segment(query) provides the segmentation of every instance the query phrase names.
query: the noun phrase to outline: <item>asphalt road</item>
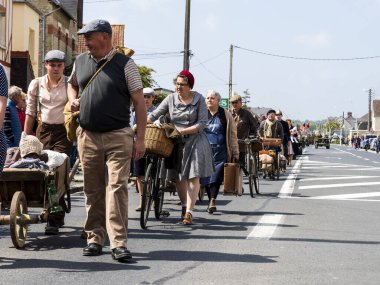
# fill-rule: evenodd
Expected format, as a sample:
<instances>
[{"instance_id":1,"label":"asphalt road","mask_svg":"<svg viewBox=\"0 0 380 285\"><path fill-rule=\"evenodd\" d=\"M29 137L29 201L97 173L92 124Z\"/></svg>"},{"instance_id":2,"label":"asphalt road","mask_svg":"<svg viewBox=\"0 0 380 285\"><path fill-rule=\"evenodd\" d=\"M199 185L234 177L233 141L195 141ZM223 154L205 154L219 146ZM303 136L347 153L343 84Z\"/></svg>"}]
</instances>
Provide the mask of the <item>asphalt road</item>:
<instances>
[{"instance_id":1,"label":"asphalt road","mask_svg":"<svg viewBox=\"0 0 380 285\"><path fill-rule=\"evenodd\" d=\"M31 225L25 250L17 250L12 245L8 226L0 225L0 284L243 284L379 284L380 244L379 202L380 192L380 154L331 145L331 149L307 147L303 156L293 162L293 167L280 176L280 180L261 180L261 195L251 199L247 189L242 197L220 196L217 201L218 211L211 216L206 211L207 202L197 203L193 227L186 227L179 223L180 209L177 196L166 196L164 207L171 215L161 221L149 220L147 230L142 230L139 225L139 213L134 211L138 201L138 195L134 189L130 189L130 216L128 245L134 257L132 263L119 263L112 260L108 243L104 249L104 254L97 257L84 257L81 252L86 242L79 238L84 219L84 199L81 191L73 194L73 211L66 216L66 224L58 236L43 236L43 224ZM30 209L37 212L41 209Z\"/></svg>"}]
</instances>

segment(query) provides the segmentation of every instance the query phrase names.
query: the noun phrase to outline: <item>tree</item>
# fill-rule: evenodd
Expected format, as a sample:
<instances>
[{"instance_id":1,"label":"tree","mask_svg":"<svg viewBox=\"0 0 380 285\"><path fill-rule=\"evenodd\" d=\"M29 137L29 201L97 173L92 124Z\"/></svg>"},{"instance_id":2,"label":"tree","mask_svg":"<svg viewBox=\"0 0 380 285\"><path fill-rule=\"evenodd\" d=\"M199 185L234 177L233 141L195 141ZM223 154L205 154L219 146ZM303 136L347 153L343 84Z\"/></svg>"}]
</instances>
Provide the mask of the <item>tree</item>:
<instances>
[{"instance_id":1,"label":"tree","mask_svg":"<svg viewBox=\"0 0 380 285\"><path fill-rule=\"evenodd\" d=\"M154 69L142 65L138 65L138 69L141 77L142 79L143 87L152 87L156 85L157 85L157 83L152 77L152 73L155 72Z\"/></svg>"}]
</instances>

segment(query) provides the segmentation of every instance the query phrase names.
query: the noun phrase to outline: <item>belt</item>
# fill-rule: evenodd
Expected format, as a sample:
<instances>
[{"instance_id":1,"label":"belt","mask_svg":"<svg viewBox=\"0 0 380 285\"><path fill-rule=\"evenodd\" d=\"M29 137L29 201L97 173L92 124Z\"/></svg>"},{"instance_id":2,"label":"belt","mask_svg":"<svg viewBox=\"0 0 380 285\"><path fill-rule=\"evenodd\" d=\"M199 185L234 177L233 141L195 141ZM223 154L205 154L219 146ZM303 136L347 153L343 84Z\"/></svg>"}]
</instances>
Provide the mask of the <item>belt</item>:
<instances>
[{"instance_id":1,"label":"belt","mask_svg":"<svg viewBox=\"0 0 380 285\"><path fill-rule=\"evenodd\" d=\"M210 144L212 148L213 147L216 148L216 147L220 147L223 145L217 144Z\"/></svg>"}]
</instances>

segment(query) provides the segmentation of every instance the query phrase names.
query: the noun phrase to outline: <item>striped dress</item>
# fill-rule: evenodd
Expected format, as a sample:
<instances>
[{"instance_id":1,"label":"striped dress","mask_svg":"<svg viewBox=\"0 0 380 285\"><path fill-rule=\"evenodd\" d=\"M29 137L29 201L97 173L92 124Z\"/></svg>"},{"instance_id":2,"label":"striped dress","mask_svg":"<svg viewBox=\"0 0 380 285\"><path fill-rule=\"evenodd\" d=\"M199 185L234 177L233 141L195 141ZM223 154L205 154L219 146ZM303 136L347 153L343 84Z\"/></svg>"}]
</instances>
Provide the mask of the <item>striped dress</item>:
<instances>
[{"instance_id":1,"label":"striped dress","mask_svg":"<svg viewBox=\"0 0 380 285\"><path fill-rule=\"evenodd\" d=\"M1 126L0 133L0 174L2 173L5 160L6 156L6 153L7 145L3 128L3 126ZM7 97L8 95L8 84L6 75L2 65L0 65L0 96L3 96ZM5 107L6 103L4 103L4 110L1 110L5 112Z\"/></svg>"}]
</instances>

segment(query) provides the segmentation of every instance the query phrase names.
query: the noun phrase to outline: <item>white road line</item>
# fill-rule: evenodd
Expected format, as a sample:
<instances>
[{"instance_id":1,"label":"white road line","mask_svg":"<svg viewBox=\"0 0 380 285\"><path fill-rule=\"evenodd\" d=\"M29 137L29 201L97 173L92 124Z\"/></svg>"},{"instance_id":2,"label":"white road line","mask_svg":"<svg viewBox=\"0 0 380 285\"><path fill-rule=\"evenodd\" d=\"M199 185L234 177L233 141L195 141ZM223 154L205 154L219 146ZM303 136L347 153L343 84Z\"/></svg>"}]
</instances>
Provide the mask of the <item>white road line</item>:
<instances>
[{"instance_id":1,"label":"white road line","mask_svg":"<svg viewBox=\"0 0 380 285\"><path fill-rule=\"evenodd\" d=\"M274 233L276 229L278 224L281 223L282 219L283 219L283 215L279 214L267 214L269 215L264 215L260 220L259 222L253 229L247 237L246 239L270 239Z\"/></svg>"},{"instance_id":2,"label":"white road line","mask_svg":"<svg viewBox=\"0 0 380 285\"><path fill-rule=\"evenodd\" d=\"M282 221L284 215L278 214L268 214L262 216L258 223L252 230L247 237L247 239L270 239L273 235L276 229L278 224ZM309 158L306 156L300 158L296 163L292 169L291 173L289 174L280 191L278 197L282 198L291 197L294 190L294 186L298 172L300 171L301 165L303 160Z\"/></svg>"},{"instance_id":3,"label":"white road line","mask_svg":"<svg viewBox=\"0 0 380 285\"><path fill-rule=\"evenodd\" d=\"M329 188L348 187L366 186L373 185L380 185L380 182L364 182L360 183L346 183L332 184L322 185L324 184L316 185L304 186L300 186L298 189L302 190L309 189Z\"/></svg>"},{"instance_id":4,"label":"white road line","mask_svg":"<svg viewBox=\"0 0 380 285\"><path fill-rule=\"evenodd\" d=\"M318 199L316 200L323 199L335 200L338 199L351 199L369 197L380 197L380 192L369 192L365 193L360 193L348 194L330 195L325 196L307 197L310 199Z\"/></svg>"},{"instance_id":5,"label":"white road line","mask_svg":"<svg viewBox=\"0 0 380 285\"><path fill-rule=\"evenodd\" d=\"M304 178L299 180L299 182L313 181L324 180L341 180L356 179L360 179L364 178L368 179L375 178L379 178L380 176L332 176L330 177L309 178Z\"/></svg>"}]
</instances>

